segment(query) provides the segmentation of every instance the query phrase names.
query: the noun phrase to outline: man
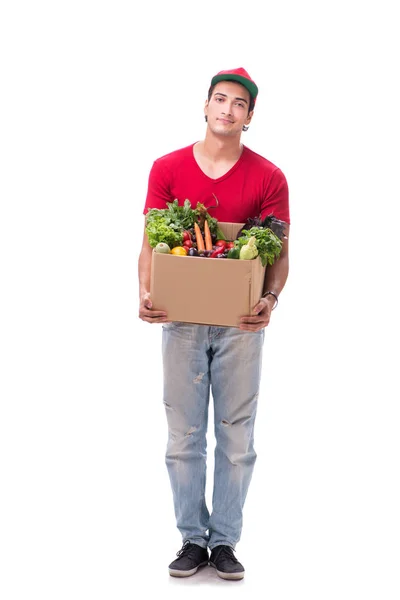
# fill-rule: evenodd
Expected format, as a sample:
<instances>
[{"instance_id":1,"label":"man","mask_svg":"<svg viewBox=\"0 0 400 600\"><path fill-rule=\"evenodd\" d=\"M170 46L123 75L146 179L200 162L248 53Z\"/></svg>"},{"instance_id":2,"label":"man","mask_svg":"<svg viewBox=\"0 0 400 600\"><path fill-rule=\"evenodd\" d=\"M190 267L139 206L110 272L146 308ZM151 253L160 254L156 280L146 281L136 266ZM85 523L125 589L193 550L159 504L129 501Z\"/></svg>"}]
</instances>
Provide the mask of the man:
<instances>
[{"instance_id":1,"label":"man","mask_svg":"<svg viewBox=\"0 0 400 600\"><path fill-rule=\"evenodd\" d=\"M163 324L164 401L169 431L166 459L173 495L177 526L182 535L183 546L169 567L170 576L187 577L209 563L223 579L243 579L245 569L233 553L241 535L243 507L250 482L256 457L253 445L253 434L260 380L264 333L288 276L289 201L286 178L279 168L241 143L242 131L246 131L252 120L258 89L246 70L240 68L220 72L212 78L204 111L207 124L205 139L157 159L151 169L144 212L151 208L166 208L166 203L178 198L180 205L188 197L194 209L199 201L209 206L214 194L219 199L218 207L212 210L212 216L221 221L244 223L250 217L273 215L287 224L280 258L266 270L264 292L251 315L244 315L237 327L220 327L170 322L165 312L153 309L150 294L151 249L145 232L139 260L140 318L146 322ZM210 389L213 397L216 441L214 483L211 515L205 502L206 468L206 432Z\"/></svg>"}]
</instances>

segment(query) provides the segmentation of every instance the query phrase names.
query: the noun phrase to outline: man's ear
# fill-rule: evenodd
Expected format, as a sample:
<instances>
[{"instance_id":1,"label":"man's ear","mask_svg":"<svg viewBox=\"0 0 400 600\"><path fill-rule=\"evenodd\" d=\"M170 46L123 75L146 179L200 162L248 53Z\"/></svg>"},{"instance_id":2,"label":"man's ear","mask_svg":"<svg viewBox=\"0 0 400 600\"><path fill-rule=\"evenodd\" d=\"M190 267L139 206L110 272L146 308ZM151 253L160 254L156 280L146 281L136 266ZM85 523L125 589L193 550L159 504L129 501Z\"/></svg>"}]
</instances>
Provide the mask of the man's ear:
<instances>
[{"instance_id":1,"label":"man's ear","mask_svg":"<svg viewBox=\"0 0 400 600\"><path fill-rule=\"evenodd\" d=\"M254 111L251 111L248 115L246 119L246 126L250 124L251 121L254 114Z\"/></svg>"}]
</instances>

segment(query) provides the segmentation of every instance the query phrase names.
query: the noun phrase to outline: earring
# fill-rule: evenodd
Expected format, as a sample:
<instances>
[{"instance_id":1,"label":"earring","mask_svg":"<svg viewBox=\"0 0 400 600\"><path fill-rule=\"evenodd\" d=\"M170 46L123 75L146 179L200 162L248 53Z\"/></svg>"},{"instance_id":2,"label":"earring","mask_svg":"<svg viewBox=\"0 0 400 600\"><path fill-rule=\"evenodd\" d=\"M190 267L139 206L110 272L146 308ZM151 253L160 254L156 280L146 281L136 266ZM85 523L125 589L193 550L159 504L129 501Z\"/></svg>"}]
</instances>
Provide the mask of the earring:
<instances>
[{"instance_id":1,"label":"earring","mask_svg":"<svg viewBox=\"0 0 400 600\"><path fill-rule=\"evenodd\" d=\"M205 114L205 122L208 122L207 116Z\"/></svg>"}]
</instances>

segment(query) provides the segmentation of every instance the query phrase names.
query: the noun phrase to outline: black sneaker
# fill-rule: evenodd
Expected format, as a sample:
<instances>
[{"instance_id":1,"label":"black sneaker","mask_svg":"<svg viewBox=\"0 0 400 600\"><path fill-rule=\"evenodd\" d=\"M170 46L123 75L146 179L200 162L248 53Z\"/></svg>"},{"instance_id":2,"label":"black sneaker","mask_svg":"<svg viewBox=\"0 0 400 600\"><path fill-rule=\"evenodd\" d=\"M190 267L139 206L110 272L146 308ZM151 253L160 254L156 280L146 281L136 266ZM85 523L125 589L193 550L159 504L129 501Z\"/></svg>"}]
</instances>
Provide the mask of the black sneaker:
<instances>
[{"instance_id":1,"label":"black sneaker","mask_svg":"<svg viewBox=\"0 0 400 600\"><path fill-rule=\"evenodd\" d=\"M210 560L209 564L215 568L219 577L225 579L236 580L243 579L245 572L244 568L240 562L235 557L233 553L234 551L232 547L224 545L220 545L213 548L211 552Z\"/></svg>"},{"instance_id":2,"label":"black sneaker","mask_svg":"<svg viewBox=\"0 0 400 600\"><path fill-rule=\"evenodd\" d=\"M209 557L207 548L203 548L196 544L186 541L183 545L181 549L177 554L178 558L169 565L169 572L171 576L180 577L187 577L196 573L199 567L207 565Z\"/></svg>"}]
</instances>

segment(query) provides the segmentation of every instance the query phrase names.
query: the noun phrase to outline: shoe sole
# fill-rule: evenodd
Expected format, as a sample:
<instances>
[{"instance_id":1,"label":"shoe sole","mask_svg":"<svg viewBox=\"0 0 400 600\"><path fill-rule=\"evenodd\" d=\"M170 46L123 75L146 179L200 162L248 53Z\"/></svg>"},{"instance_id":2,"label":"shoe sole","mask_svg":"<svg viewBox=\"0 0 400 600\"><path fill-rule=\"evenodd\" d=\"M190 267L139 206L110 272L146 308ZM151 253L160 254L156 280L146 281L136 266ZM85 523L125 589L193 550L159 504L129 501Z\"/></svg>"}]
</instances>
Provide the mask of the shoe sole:
<instances>
[{"instance_id":1,"label":"shoe sole","mask_svg":"<svg viewBox=\"0 0 400 600\"><path fill-rule=\"evenodd\" d=\"M216 569L217 575L221 578L227 580L240 580L244 578L245 572L230 573L226 573L218 570L215 564L211 562L209 562L210 566L211 566Z\"/></svg>"},{"instance_id":2,"label":"shoe sole","mask_svg":"<svg viewBox=\"0 0 400 600\"><path fill-rule=\"evenodd\" d=\"M199 568L203 567L207 565L208 565L208 561L204 561L206 562L201 563L196 567L190 570L186 571L171 569L169 569L169 574L174 577L188 577L195 574Z\"/></svg>"}]
</instances>

